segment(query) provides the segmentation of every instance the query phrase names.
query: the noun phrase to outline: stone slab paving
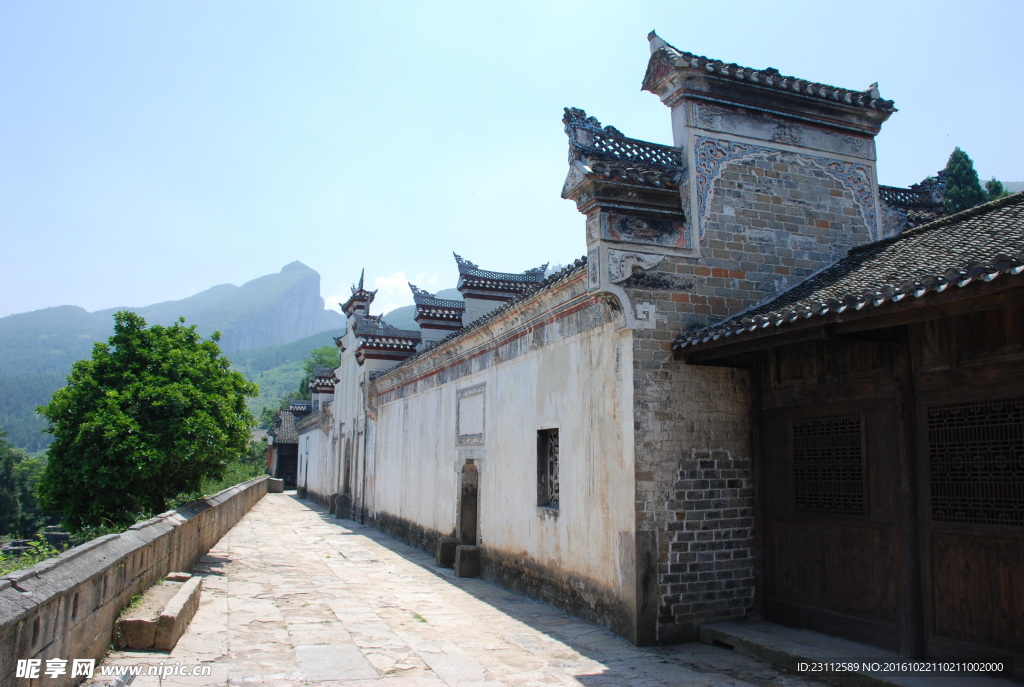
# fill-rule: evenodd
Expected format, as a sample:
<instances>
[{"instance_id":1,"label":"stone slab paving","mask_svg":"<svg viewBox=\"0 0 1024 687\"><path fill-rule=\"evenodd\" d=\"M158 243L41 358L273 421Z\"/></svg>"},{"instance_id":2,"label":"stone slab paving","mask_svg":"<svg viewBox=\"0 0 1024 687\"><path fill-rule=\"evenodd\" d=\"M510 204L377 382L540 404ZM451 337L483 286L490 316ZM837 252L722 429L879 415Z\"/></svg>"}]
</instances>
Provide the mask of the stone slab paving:
<instances>
[{"instance_id":1,"label":"stone slab paving","mask_svg":"<svg viewBox=\"0 0 1024 687\"><path fill-rule=\"evenodd\" d=\"M718 647L695 643L670 647L638 648L607 631L479 579L456 578L450 570L437 568L426 554L349 520L337 520L322 508L291 493L266 495L204 558L193 572L204 577L201 605L185 635L170 654L113 652L103 665L161 665L166 669L210 666L211 676L139 676L132 687L204 687L208 685L382 687L474 687L580 685L587 687L697 685L744 685L801 686L822 684L805 677L783 673L759 661Z\"/></svg>"}]
</instances>

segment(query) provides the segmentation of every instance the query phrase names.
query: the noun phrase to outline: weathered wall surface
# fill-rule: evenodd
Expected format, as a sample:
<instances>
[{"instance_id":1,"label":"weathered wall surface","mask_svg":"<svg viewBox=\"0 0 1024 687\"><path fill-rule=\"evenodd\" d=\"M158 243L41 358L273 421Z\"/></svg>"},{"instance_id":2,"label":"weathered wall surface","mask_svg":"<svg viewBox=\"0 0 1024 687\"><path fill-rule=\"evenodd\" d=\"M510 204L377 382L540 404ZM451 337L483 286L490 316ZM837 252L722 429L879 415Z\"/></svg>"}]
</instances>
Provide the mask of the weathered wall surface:
<instances>
[{"instance_id":1,"label":"weathered wall surface","mask_svg":"<svg viewBox=\"0 0 1024 687\"><path fill-rule=\"evenodd\" d=\"M335 512L337 494L340 490L340 466L334 458L335 434L335 420L333 416L333 405L324 409L320 409L296 424L298 436L298 473L297 486L303 489L306 497L325 505Z\"/></svg>"},{"instance_id":2,"label":"weathered wall surface","mask_svg":"<svg viewBox=\"0 0 1024 687\"><path fill-rule=\"evenodd\" d=\"M461 338L389 372L374 382L375 454L366 497L372 521L385 530L426 547L457 530L461 466L472 460L479 470L479 516L478 537L485 576L609 626L631 637L636 592L633 527L632 390L629 377L632 361L631 332L616 328L614 312L605 300L586 294L585 271L581 270ZM558 429L560 497L559 508L538 507L538 430Z\"/></svg>"},{"instance_id":3,"label":"weathered wall surface","mask_svg":"<svg viewBox=\"0 0 1024 687\"><path fill-rule=\"evenodd\" d=\"M652 167L640 175L623 162L610 171L608 157L630 150L639 166L673 157L665 147L624 139L617 131L569 110L566 121L576 165L571 166L565 192L587 216L590 289L616 294L629 316L632 338L636 486L635 507L638 573L637 642L647 644L695 639L699 623L752 614L756 589L750 380L743 370L696 367L672 359L672 338L678 334L750 308L843 257L849 249L881 236L872 132L808 124L785 117L681 98L673 102L674 137L680 155L675 173ZM665 242L666 216L679 239ZM679 204L669 203L664 189L677 187ZM608 230L622 226L630 232Z\"/></svg>"},{"instance_id":4,"label":"weathered wall surface","mask_svg":"<svg viewBox=\"0 0 1024 687\"><path fill-rule=\"evenodd\" d=\"M110 644L115 620L129 600L172 571L188 571L267 491L267 477L261 477L135 525L122 534L103 536L26 570L15 571L0 580L0 683L14 685L17 660L27 659L66 659L69 673L73 658L102 658ZM17 681L21 685L68 685L79 680L68 676Z\"/></svg>"}]
</instances>

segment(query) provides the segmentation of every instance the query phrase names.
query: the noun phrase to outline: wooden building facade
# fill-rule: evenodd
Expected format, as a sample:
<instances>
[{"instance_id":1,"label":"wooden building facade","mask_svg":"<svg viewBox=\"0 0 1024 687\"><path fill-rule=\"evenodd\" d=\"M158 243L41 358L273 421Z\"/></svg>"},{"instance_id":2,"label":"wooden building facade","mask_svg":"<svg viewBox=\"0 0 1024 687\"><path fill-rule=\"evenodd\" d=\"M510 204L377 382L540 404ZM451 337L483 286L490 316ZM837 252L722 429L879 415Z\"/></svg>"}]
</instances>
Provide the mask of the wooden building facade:
<instances>
[{"instance_id":1,"label":"wooden building facade","mask_svg":"<svg viewBox=\"0 0 1024 687\"><path fill-rule=\"evenodd\" d=\"M811 628L895 650L909 656L998 657L1024 665L1024 315L1024 197L1019 194L852 251L846 259L751 312L677 340L678 353L690 363L747 367L753 380L756 524L761 575L757 594L759 614L770 620Z\"/></svg>"}]
</instances>

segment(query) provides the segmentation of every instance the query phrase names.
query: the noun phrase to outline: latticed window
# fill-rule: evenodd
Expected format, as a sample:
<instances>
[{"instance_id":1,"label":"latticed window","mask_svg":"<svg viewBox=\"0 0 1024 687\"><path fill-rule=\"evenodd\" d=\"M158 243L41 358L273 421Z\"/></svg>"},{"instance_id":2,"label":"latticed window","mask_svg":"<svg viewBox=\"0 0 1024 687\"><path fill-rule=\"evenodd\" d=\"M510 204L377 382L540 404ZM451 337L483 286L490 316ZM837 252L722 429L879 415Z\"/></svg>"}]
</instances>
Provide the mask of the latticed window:
<instances>
[{"instance_id":1,"label":"latticed window","mask_svg":"<svg viewBox=\"0 0 1024 687\"><path fill-rule=\"evenodd\" d=\"M553 508L559 508L559 438L558 429L544 429L537 432L538 492L538 506Z\"/></svg>"},{"instance_id":2,"label":"latticed window","mask_svg":"<svg viewBox=\"0 0 1024 687\"><path fill-rule=\"evenodd\" d=\"M935 521L1019 526L1024 525L1024 397L927 405L928 452L930 467L932 517Z\"/></svg>"},{"instance_id":3,"label":"latticed window","mask_svg":"<svg viewBox=\"0 0 1024 687\"><path fill-rule=\"evenodd\" d=\"M864 478L862 442L862 418L860 414L842 414L799 419L792 422L794 496L794 508L796 512L850 515L862 515L864 511Z\"/></svg>"}]
</instances>

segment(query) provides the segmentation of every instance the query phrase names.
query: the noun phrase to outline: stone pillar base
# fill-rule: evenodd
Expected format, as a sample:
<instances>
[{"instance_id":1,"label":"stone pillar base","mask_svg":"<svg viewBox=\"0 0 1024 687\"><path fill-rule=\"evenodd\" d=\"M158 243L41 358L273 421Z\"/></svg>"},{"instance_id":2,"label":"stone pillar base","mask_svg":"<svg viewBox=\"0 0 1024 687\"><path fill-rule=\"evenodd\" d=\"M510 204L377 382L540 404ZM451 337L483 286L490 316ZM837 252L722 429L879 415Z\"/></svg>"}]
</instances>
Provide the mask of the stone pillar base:
<instances>
[{"instance_id":1,"label":"stone pillar base","mask_svg":"<svg viewBox=\"0 0 1024 687\"><path fill-rule=\"evenodd\" d=\"M480 559L480 550L478 546L462 545L458 545L455 550L455 555L454 568L456 576L461 577L479 577L481 568Z\"/></svg>"},{"instance_id":2,"label":"stone pillar base","mask_svg":"<svg viewBox=\"0 0 1024 687\"><path fill-rule=\"evenodd\" d=\"M438 540L435 560L437 567L452 568L455 566L456 554L456 549L460 544L459 538L451 537L443 537Z\"/></svg>"}]
</instances>

